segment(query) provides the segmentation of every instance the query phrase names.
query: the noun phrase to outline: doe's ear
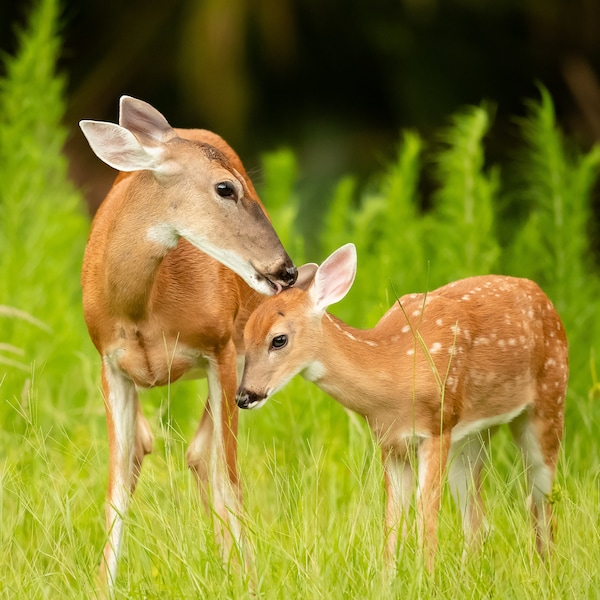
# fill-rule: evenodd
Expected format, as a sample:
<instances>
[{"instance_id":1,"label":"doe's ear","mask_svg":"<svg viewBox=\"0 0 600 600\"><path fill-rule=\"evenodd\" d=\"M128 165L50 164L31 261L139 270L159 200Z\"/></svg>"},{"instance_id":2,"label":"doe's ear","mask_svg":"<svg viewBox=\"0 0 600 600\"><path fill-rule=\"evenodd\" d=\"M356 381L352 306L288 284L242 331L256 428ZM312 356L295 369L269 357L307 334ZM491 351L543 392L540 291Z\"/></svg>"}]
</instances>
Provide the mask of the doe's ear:
<instances>
[{"instance_id":1,"label":"doe's ear","mask_svg":"<svg viewBox=\"0 0 600 600\"><path fill-rule=\"evenodd\" d=\"M131 131L134 135L150 142L153 141L158 143L167 141L177 136L176 132L170 125L164 116L156 109L149 104L141 100L128 96L122 96L120 99L120 108L119 125Z\"/></svg>"},{"instance_id":2,"label":"doe's ear","mask_svg":"<svg viewBox=\"0 0 600 600\"><path fill-rule=\"evenodd\" d=\"M350 243L341 247L328 257L318 268L315 274L313 284L309 289L309 293L315 308L319 312L325 312L327 307L343 299L350 289L353 283L356 274L357 260L356 246Z\"/></svg>"},{"instance_id":3,"label":"doe's ear","mask_svg":"<svg viewBox=\"0 0 600 600\"><path fill-rule=\"evenodd\" d=\"M128 129L112 123L88 120L82 120L79 124L93 151L103 162L120 171L130 172L140 170L157 170L161 164L162 149L158 147L151 147L143 146L137 138Z\"/></svg>"}]
</instances>

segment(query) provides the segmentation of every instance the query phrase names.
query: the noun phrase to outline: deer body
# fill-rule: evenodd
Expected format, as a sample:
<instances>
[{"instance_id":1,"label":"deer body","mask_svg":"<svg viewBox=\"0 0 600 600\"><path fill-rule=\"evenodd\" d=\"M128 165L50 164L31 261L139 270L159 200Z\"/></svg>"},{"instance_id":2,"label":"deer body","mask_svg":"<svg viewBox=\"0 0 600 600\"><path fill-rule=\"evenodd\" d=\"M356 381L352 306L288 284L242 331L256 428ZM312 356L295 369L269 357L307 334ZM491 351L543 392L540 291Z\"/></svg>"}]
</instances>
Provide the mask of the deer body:
<instances>
[{"instance_id":1,"label":"deer body","mask_svg":"<svg viewBox=\"0 0 600 600\"><path fill-rule=\"evenodd\" d=\"M109 165L122 170L94 218L84 258L82 276L84 314L92 340L102 358L102 386L108 425L110 465L106 505L108 539L103 553L102 576L113 590L125 518L145 454L152 450L152 434L140 407L137 389L169 384L183 377L207 376L209 396L201 423L187 453L188 463L196 476L205 502L217 513L216 533L223 538L225 553L233 541L241 544L242 536L237 517L242 504L236 465L237 412L234 401L237 384L237 366L243 352L242 333L247 316L266 294L272 294L295 281L296 270L279 241L237 155L219 136L206 130L173 130L161 114L144 102L125 97L121 101L120 125L85 120L81 125L95 153Z\"/></svg>"},{"instance_id":2,"label":"deer body","mask_svg":"<svg viewBox=\"0 0 600 600\"><path fill-rule=\"evenodd\" d=\"M391 561L395 555L399 531L405 534L413 482L412 455L417 454L418 533L423 536L427 564L432 567L442 482L447 468L450 486L462 512L465 535L469 541L478 537L484 511L478 487L488 438L497 426L508 422L523 453L529 481L538 550L545 554L552 539L549 497L551 492L561 438L568 369L566 335L554 307L536 284L526 279L485 275L458 281L428 293L402 296L371 331L353 329L325 311L326 307L342 298L352 285L356 264L355 249L351 244L338 250L318 268L313 280L309 277L278 296L267 300L250 318L245 330L246 364L237 399L239 407L256 408L298 373L315 383L340 403L365 417L383 451L387 496L386 516L387 534L386 554Z\"/></svg>"}]
</instances>

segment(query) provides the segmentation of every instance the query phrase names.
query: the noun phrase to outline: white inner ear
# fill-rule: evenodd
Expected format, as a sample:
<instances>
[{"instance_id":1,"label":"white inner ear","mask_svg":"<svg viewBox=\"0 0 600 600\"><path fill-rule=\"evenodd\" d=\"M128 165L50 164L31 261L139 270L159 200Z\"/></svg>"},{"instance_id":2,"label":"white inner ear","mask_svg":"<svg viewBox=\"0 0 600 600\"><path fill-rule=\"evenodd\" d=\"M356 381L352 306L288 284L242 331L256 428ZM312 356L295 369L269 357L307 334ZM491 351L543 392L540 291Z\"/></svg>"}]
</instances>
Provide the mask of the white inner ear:
<instances>
[{"instance_id":1,"label":"white inner ear","mask_svg":"<svg viewBox=\"0 0 600 600\"><path fill-rule=\"evenodd\" d=\"M162 159L165 150L160 146L142 145L136 137L128 130L118 125L111 123L86 120L80 122L80 126L93 151L103 162L120 171L130 172L140 170L149 170L158 171L163 164Z\"/></svg>"},{"instance_id":2,"label":"white inner ear","mask_svg":"<svg viewBox=\"0 0 600 600\"><path fill-rule=\"evenodd\" d=\"M324 312L328 307L344 298L352 286L356 272L356 250L354 244L347 244L337 250L323 262L316 272L313 284L309 289L309 293L318 312Z\"/></svg>"},{"instance_id":3,"label":"white inner ear","mask_svg":"<svg viewBox=\"0 0 600 600\"><path fill-rule=\"evenodd\" d=\"M175 132L161 113L149 104L141 100L126 96L122 96L120 100L120 110L119 125L130 130L136 135L149 138L157 142L164 142L176 136Z\"/></svg>"},{"instance_id":4,"label":"white inner ear","mask_svg":"<svg viewBox=\"0 0 600 600\"><path fill-rule=\"evenodd\" d=\"M300 289L307 290L312 283L314 279L316 272L318 268L318 265L314 263L307 263L298 267L298 272L297 279L293 286Z\"/></svg>"}]
</instances>

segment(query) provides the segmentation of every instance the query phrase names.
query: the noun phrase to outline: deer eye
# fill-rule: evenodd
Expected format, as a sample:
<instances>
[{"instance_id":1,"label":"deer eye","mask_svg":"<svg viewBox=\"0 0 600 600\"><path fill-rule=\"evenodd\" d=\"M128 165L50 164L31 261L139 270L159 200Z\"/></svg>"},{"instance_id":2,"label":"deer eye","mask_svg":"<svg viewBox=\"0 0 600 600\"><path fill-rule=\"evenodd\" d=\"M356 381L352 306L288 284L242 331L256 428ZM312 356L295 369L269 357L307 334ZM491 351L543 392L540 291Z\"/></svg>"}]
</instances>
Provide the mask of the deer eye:
<instances>
[{"instance_id":1,"label":"deer eye","mask_svg":"<svg viewBox=\"0 0 600 600\"><path fill-rule=\"evenodd\" d=\"M226 198L230 198L234 200L237 200L235 187L231 181L223 181L216 184L215 188L217 193L221 197Z\"/></svg>"},{"instance_id":2,"label":"deer eye","mask_svg":"<svg viewBox=\"0 0 600 600\"><path fill-rule=\"evenodd\" d=\"M287 335L277 335L272 339L271 344L271 349L280 349L287 345L288 339Z\"/></svg>"}]
</instances>

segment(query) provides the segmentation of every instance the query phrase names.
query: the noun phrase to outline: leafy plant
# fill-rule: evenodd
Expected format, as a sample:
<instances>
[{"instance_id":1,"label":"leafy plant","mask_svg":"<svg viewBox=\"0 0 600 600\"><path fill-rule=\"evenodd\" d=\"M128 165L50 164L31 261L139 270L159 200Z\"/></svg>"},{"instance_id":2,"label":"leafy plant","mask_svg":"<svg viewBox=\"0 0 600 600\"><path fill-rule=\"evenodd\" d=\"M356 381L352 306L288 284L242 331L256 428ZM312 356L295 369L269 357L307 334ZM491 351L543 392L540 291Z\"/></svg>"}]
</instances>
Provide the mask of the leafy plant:
<instances>
[{"instance_id":1,"label":"leafy plant","mask_svg":"<svg viewBox=\"0 0 600 600\"><path fill-rule=\"evenodd\" d=\"M83 250L89 225L82 209L81 197L67 180L67 162L61 151L67 133L61 122L64 112L64 84L54 71L61 43L57 31L59 3L55 0L42 0L32 13L29 28L18 33L20 51L16 56L5 58L6 76L0 83L0 303L46 324L43 328L33 326L25 319L3 318L0 333L0 342L23 352L18 364L0 363L1 392L0 415L4 428L14 423L14 413L7 407L20 402L33 372L47 370L49 377L38 380L44 399L42 410L52 414L54 407L62 402L80 404L82 399L66 398L59 391L70 381L68 389L76 397L82 390L80 379L76 374L80 369L76 356L85 342L78 278ZM29 364L24 374L23 363Z\"/></svg>"}]
</instances>

